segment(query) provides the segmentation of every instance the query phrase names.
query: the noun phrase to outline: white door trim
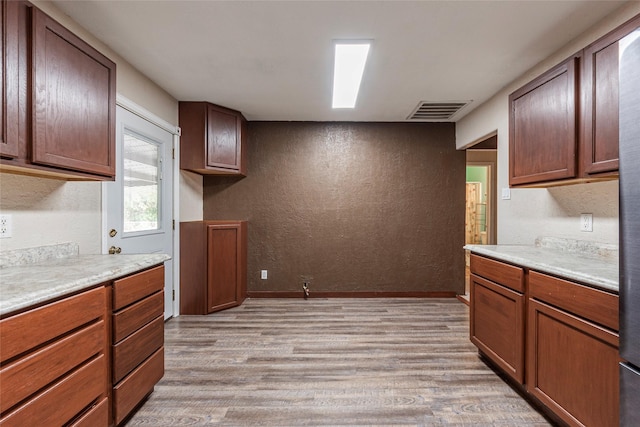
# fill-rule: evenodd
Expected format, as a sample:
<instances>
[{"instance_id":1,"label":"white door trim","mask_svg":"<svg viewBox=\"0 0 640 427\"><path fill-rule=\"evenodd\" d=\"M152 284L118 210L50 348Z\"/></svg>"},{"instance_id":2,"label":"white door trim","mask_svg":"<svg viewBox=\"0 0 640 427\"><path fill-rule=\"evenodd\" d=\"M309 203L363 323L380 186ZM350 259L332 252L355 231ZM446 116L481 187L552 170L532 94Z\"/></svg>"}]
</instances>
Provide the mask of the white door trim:
<instances>
[{"instance_id":1,"label":"white door trim","mask_svg":"<svg viewBox=\"0 0 640 427\"><path fill-rule=\"evenodd\" d=\"M179 308L180 296L179 288L180 280L180 235L179 231L180 215L179 209L180 191L180 171L179 166L180 162L179 153L181 129L177 126L173 125L149 111L145 108L118 93L116 96L116 105L121 107L168 132L173 135L173 149L175 154L173 161L174 170L173 177L173 216L175 223L175 228L173 232L173 284L175 296L173 303L173 309L174 317L178 316L180 312ZM106 183L101 183L101 244L102 254L108 254L107 241L103 234L107 227L107 214Z\"/></svg>"}]
</instances>

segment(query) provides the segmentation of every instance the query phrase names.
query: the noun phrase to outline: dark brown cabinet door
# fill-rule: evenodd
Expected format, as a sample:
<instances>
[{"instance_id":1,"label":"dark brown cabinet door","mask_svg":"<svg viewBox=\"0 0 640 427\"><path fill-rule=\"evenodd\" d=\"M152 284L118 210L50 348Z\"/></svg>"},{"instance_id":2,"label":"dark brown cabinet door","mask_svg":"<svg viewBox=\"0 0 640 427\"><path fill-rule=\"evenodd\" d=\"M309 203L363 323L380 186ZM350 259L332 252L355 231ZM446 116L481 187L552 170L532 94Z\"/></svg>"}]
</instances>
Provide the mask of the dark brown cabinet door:
<instances>
[{"instance_id":1,"label":"dark brown cabinet door","mask_svg":"<svg viewBox=\"0 0 640 427\"><path fill-rule=\"evenodd\" d=\"M181 169L189 170L200 174L225 175L245 175L246 171L245 150L244 144L245 134L244 130L245 120L239 112L205 102L179 102L179 121L182 132L181 139Z\"/></svg>"},{"instance_id":2,"label":"dark brown cabinet door","mask_svg":"<svg viewBox=\"0 0 640 427\"><path fill-rule=\"evenodd\" d=\"M0 45L2 60L0 71L2 82L2 100L0 104L0 156L13 158L18 156L18 92L19 88L18 75L18 2L2 0L0 4L0 35L2 39Z\"/></svg>"},{"instance_id":3,"label":"dark brown cabinet door","mask_svg":"<svg viewBox=\"0 0 640 427\"><path fill-rule=\"evenodd\" d=\"M238 300L238 250L239 230L237 226L214 225L207 226L208 238L208 311L211 312L229 305L236 305Z\"/></svg>"},{"instance_id":4,"label":"dark brown cabinet door","mask_svg":"<svg viewBox=\"0 0 640 427\"><path fill-rule=\"evenodd\" d=\"M583 57L581 86L583 92L582 131L580 148L581 152L582 172L585 177L601 174L615 174L618 170L618 134L619 130L618 109L619 96L618 87L618 76L619 40L640 26L640 16L633 19L586 48Z\"/></svg>"},{"instance_id":5,"label":"dark brown cabinet door","mask_svg":"<svg viewBox=\"0 0 640 427\"><path fill-rule=\"evenodd\" d=\"M475 275L471 273L471 284L470 339L482 352L520 384L524 384L524 297L522 293L517 292Z\"/></svg>"},{"instance_id":6,"label":"dark brown cabinet door","mask_svg":"<svg viewBox=\"0 0 640 427\"><path fill-rule=\"evenodd\" d=\"M576 120L577 108L576 98L578 81L576 71L579 61L579 57L572 57L513 93L509 96L510 114L509 118L510 180L511 186L534 184L549 181L573 178L577 176L576 148L577 144Z\"/></svg>"},{"instance_id":7,"label":"dark brown cabinet door","mask_svg":"<svg viewBox=\"0 0 640 427\"><path fill-rule=\"evenodd\" d=\"M45 165L111 177L115 175L115 64L37 8L32 9L33 86L32 162Z\"/></svg>"},{"instance_id":8,"label":"dark brown cabinet door","mask_svg":"<svg viewBox=\"0 0 640 427\"><path fill-rule=\"evenodd\" d=\"M207 166L235 170L240 170L240 136L239 119L236 114L231 114L209 105L207 113L208 114L207 137Z\"/></svg>"},{"instance_id":9,"label":"dark brown cabinet door","mask_svg":"<svg viewBox=\"0 0 640 427\"><path fill-rule=\"evenodd\" d=\"M243 302L246 296L247 266L247 221L194 221L180 223L181 241L180 314L205 314L239 305Z\"/></svg>"},{"instance_id":10,"label":"dark brown cabinet door","mask_svg":"<svg viewBox=\"0 0 640 427\"><path fill-rule=\"evenodd\" d=\"M531 298L529 302L528 325L527 364L527 390L564 420L569 426L619 426L618 406L619 400L618 335L609 330Z\"/></svg>"}]
</instances>

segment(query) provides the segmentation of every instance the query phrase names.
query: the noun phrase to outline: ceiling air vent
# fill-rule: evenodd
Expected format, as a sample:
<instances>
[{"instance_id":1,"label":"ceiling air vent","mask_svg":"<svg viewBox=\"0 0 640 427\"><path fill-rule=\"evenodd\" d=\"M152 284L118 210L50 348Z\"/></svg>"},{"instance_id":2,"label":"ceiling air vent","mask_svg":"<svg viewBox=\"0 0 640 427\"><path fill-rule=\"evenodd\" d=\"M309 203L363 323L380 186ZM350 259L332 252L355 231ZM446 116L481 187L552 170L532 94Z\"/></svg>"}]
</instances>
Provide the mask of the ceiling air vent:
<instances>
[{"instance_id":1,"label":"ceiling air vent","mask_svg":"<svg viewBox=\"0 0 640 427\"><path fill-rule=\"evenodd\" d=\"M434 121L438 122L447 121L451 121L453 116L466 106L472 102L470 101L447 101L443 102L421 101L407 119L407 120L418 121Z\"/></svg>"}]
</instances>

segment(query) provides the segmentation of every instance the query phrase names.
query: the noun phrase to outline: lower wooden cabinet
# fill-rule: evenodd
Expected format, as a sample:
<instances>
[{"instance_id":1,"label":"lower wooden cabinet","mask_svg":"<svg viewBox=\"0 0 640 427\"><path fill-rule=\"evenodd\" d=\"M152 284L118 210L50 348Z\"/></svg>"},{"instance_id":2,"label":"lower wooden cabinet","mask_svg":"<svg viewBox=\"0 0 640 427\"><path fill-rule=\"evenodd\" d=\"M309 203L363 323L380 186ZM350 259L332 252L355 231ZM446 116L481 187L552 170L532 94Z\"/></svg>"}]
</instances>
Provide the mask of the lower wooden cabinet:
<instances>
[{"instance_id":1,"label":"lower wooden cabinet","mask_svg":"<svg viewBox=\"0 0 640 427\"><path fill-rule=\"evenodd\" d=\"M247 245L247 221L196 221L181 223L181 251L180 310L181 314L205 314L240 305L246 297Z\"/></svg>"},{"instance_id":2,"label":"lower wooden cabinet","mask_svg":"<svg viewBox=\"0 0 640 427\"><path fill-rule=\"evenodd\" d=\"M470 337L472 342L489 358L520 384L524 384L524 350L525 298L523 292L523 270L524 269L471 254L470 265L471 272L470 281L471 308L470 313Z\"/></svg>"},{"instance_id":3,"label":"lower wooden cabinet","mask_svg":"<svg viewBox=\"0 0 640 427\"><path fill-rule=\"evenodd\" d=\"M488 359L517 382L516 386L526 393L536 402L545 406L551 414L571 426L584 426L613 427L619 425L619 372L618 295L538 272L471 254L471 273L470 330L471 340Z\"/></svg>"},{"instance_id":4,"label":"lower wooden cabinet","mask_svg":"<svg viewBox=\"0 0 640 427\"><path fill-rule=\"evenodd\" d=\"M100 427L122 423L153 389L164 373L164 266L158 266L50 303L46 303L0 319L0 427L49 426Z\"/></svg>"},{"instance_id":5,"label":"lower wooden cabinet","mask_svg":"<svg viewBox=\"0 0 640 427\"><path fill-rule=\"evenodd\" d=\"M471 292L472 308L470 333L472 342L488 357L514 379L520 383L524 384L524 296L520 293L494 283L472 274L471 279Z\"/></svg>"},{"instance_id":6,"label":"lower wooden cabinet","mask_svg":"<svg viewBox=\"0 0 640 427\"><path fill-rule=\"evenodd\" d=\"M529 279L530 293L528 305L527 390L570 426L619 426L619 340L617 332L618 317L617 312L618 296L590 288L571 282L531 271Z\"/></svg>"},{"instance_id":7,"label":"lower wooden cabinet","mask_svg":"<svg viewBox=\"0 0 640 427\"><path fill-rule=\"evenodd\" d=\"M164 341L164 266L159 266L113 282L112 347L113 420L117 426L122 423L153 389L164 373L163 345Z\"/></svg>"},{"instance_id":8,"label":"lower wooden cabinet","mask_svg":"<svg viewBox=\"0 0 640 427\"><path fill-rule=\"evenodd\" d=\"M76 422L92 413L108 396L107 376L109 359L105 339L107 332L107 289L103 286L98 288L23 312L0 320L0 361L2 365L0 369L0 425L4 427L13 426L33 426L60 425ZM108 425L103 411L93 415L102 422L93 425Z\"/></svg>"}]
</instances>

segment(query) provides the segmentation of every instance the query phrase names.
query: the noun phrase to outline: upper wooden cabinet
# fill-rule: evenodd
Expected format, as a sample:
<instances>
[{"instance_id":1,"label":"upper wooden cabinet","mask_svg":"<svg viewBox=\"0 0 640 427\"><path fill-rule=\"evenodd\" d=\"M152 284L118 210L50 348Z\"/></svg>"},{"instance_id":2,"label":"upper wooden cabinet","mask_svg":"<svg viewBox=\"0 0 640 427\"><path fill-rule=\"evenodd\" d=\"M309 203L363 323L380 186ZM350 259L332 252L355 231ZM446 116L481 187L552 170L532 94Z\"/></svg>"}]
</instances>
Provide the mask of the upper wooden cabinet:
<instances>
[{"instance_id":1,"label":"upper wooden cabinet","mask_svg":"<svg viewBox=\"0 0 640 427\"><path fill-rule=\"evenodd\" d=\"M0 104L0 155L12 158L18 156L18 92L19 88L18 75L18 6L16 2L3 1L0 5L0 35L2 39L0 45L2 56L2 63L0 69L0 74L2 78L2 100Z\"/></svg>"},{"instance_id":2,"label":"upper wooden cabinet","mask_svg":"<svg viewBox=\"0 0 640 427\"><path fill-rule=\"evenodd\" d=\"M206 102L179 102L179 121L182 132L181 139L180 168L202 174L239 175L245 176L246 172L244 133L245 120L240 112L211 104Z\"/></svg>"},{"instance_id":3,"label":"upper wooden cabinet","mask_svg":"<svg viewBox=\"0 0 640 427\"><path fill-rule=\"evenodd\" d=\"M115 125L116 67L114 63L43 12L26 2L3 1L3 51L7 53L3 58L3 109L6 113L3 117L3 135L0 170L71 179L105 180L115 177Z\"/></svg>"},{"instance_id":4,"label":"upper wooden cabinet","mask_svg":"<svg viewBox=\"0 0 640 427\"><path fill-rule=\"evenodd\" d=\"M577 182L616 178L618 174L618 43L620 39L640 27L640 14L567 60L511 94L509 98L510 111L509 130L510 186L548 186Z\"/></svg>"},{"instance_id":5,"label":"upper wooden cabinet","mask_svg":"<svg viewBox=\"0 0 640 427\"><path fill-rule=\"evenodd\" d=\"M619 123L618 116L619 48L619 40L640 27L640 15L625 24L584 49L582 68L582 131L580 139L582 169L584 176L596 176L602 174L616 174L618 170L618 142Z\"/></svg>"},{"instance_id":6,"label":"upper wooden cabinet","mask_svg":"<svg viewBox=\"0 0 640 427\"><path fill-rule=\"evenodd\" d=\"M577 136L576 127L577 119L576 98L578 78L577 74L579 57L572 57L516 91L509 96L510 112L509 123L510 127L509 131L510 185L534 184L542 182L576 177L576 154Z\"/></svg>"}]
</instances>

